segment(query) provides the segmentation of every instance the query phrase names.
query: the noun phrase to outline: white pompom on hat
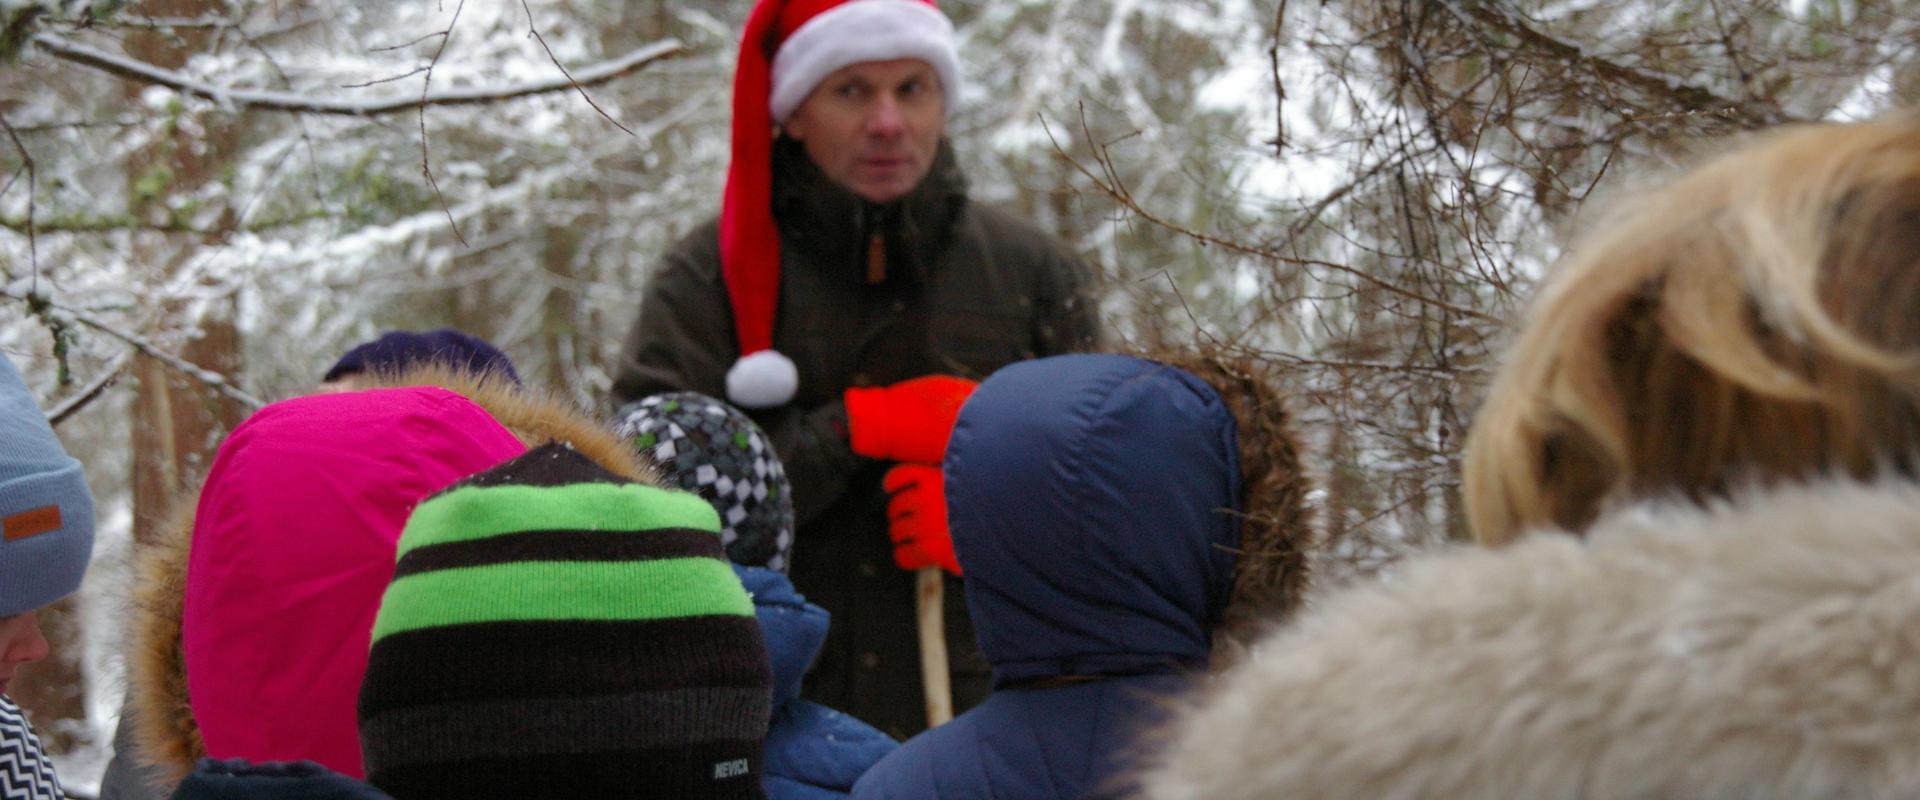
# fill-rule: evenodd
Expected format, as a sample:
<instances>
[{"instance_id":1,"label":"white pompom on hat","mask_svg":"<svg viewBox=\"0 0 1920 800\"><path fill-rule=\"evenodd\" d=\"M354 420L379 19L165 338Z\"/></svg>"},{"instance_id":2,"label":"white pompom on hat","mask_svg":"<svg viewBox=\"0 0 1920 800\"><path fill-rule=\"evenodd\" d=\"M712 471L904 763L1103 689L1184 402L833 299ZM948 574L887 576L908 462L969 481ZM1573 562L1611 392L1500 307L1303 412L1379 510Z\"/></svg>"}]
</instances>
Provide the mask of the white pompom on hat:
<instances>
[{"instance_id":1,"label":"white pompom on hat","mask_svg":"<svg viewBox=\"0 0 1920 800\"><path fill-rule=\"evenodd\" d=\"M767 408L782 405L791 400L797 391L797 367L791 359L776 350L768 348L749 353L738 359L726 373L726 395L737 405L747 408Z\"/></svg>"},{"instance_id":2,"label":"white pompom on hat","mask_svg":"<svg viewBox=\"0 0 1920 800\"><path fill-rule=\"evenodd\" d=\"M772 208L772 144L775 124L786 119L829 74L856 63L912 58L926 61L938 74L948 106L961 90L953 25L931 0L759 0L750 14L741 45L734 86L731 159L720 222L722 270L741 356L725 376L728 400L743 408L773 408L790 402L799 388L794 362L771 348L780 280L780 245Z\"/></svg>"}]
</instances>

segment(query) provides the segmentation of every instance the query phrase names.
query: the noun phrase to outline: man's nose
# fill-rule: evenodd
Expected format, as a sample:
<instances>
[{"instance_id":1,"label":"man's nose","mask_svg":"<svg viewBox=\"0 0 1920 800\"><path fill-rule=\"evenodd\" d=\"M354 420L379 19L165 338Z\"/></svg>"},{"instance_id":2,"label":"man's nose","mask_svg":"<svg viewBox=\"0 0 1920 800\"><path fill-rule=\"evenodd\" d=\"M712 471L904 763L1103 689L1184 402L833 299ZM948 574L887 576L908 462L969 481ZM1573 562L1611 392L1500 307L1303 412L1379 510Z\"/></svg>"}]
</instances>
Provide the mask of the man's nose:
<instances>
[{"instance_id":1,"label":"man's nose","mask_svg":"<svg viewBox=\"0 0 1920 800\"><path fill-rule=\"evenodd\" d=\"M43 635L36 619L29 619L23 630L19 631L11 641L0 642L0 662L26 664L43 660L49 653L49 645Z\"/></svg>"},{"instance_id":2,"label":"man's nose","mask_svg":"<svg viewBox=\"0 0 1920 800\"><path fill-rule=\"evenodd\" d=\"M867 131L869 135L888 138L899 136L905 132L905 119L898 101L891 96L883 95L877 102L868 118Z\"/></svg>"}]
</instances>

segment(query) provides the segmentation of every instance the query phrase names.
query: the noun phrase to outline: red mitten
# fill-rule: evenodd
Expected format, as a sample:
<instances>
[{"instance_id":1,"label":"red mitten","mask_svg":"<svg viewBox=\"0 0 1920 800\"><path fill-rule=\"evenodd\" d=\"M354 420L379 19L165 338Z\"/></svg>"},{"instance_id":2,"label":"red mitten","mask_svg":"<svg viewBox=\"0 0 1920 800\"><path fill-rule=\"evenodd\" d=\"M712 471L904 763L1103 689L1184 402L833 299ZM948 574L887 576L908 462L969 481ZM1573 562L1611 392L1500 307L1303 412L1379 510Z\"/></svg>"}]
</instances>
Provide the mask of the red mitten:
<instances>
[{"instance_id":1,"label":"red mitten","mask_svg":"<svg viewBox=\"0 0 1920 800\"><path fill-rule=\"evenodd\" d=\"M842 396L847 414L851 448L858 454L877 459L935 465L940 463L960 408L977 386L977 382L947 375L934 375L907 380L885 387L847 389Z\"/></svg>"},{"instance_id":2,"label":"red mitten","mask_svg":"<svg viewBox=\"0 0 1920 800\"><path fill-rule=\"evenodd\" d=\"M900 568L911 571L935 565L957 576L962 575L948 527L943 474L940 468L916 464L902 464L889 469L882 484L889 495L889 534L894 544L894 560Z\"/></svg>"}]
</instances>

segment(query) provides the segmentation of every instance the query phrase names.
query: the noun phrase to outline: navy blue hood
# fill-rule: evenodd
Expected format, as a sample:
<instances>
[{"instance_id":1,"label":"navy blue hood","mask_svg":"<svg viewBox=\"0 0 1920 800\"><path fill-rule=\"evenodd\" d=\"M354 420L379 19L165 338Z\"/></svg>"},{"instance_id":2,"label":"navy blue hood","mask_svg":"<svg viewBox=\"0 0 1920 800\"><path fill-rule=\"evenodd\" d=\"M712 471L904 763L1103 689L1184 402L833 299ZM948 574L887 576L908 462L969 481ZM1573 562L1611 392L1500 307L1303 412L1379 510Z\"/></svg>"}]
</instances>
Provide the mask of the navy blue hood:
<instances>
[{"instance_id":1,"label":"navy blue hood","mask_svg":"<svg viewBox=\"0 0 1920 800\"><path fill-rule=\"evenodd\" d=\"M175 800L393 800L390 796L363 781L340 774L312 761L251 763L242 759L220 760L201 758L171 796Z\"/></svg>"},{"instance_id":2,"label":"navy blue hood","mask_svg":"<svg viewBox=\"0 0 1920 800\"><path fill-rule=\"evenodd\" d=\"M1155 674L1203 666L1211 653L1211 631L1228 600L1239 537L1240 488L1236 424L1215 389L1187 371L1135 358L1109 355L1069 355L1012 364L988 378L963 406L944 463L951 532L965 576L965 592L983 654L993 667L996 688L1049 677Z\"/></svg>"}]
</instances>

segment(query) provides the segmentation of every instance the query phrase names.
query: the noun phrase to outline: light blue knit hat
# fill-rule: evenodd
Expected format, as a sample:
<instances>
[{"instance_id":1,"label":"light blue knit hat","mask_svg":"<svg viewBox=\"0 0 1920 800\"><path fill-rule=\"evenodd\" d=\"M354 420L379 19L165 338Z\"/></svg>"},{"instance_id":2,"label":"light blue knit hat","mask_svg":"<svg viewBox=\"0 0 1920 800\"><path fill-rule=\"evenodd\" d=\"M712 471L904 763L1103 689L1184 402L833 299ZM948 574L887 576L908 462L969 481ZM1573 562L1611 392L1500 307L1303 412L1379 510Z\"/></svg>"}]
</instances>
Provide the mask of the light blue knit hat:
<instances>
[{"instance_id":1,"label":"light blue knit hat","mask_svg":"<svg viewBox=\"0 0 1920 800\"><path fill-rule=\"evenodd\" d=\"M78 589L90 558L94 535L94 505L79 462L67 454L10 359L0 355L0 616L10 616L45 607Z\"/></svg>"}]
</instances>

